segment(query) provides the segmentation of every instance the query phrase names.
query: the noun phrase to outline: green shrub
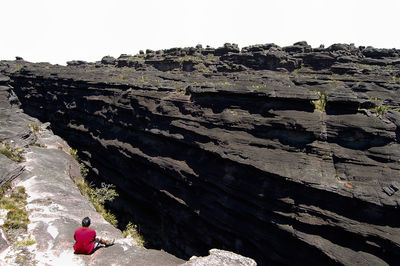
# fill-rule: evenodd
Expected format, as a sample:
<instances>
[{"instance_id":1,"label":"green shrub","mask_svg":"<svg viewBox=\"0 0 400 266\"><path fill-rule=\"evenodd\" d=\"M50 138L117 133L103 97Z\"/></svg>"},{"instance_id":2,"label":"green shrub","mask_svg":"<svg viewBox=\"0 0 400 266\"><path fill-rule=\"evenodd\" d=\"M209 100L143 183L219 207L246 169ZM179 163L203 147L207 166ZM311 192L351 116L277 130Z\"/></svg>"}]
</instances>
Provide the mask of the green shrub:
<instances>
[{"instance_id":1,"label":"green shrub","mask_svg":"<svg viewBox=\"0 0 400 266\"><path fill-rule=\"evenodd\" d=\"M107 201L111 201L110 202L114 200L114 198L118 196L118 194L115 190L115 185L111 184L109 184L101 183L101 187L99 188L92 189L91 197L92 197L94 201L101 203L99 204L103 204Z\"/></svg>"},{"instance_id":2,"label":"green shrub","mask_svg":"<svg viewBox=\"0 0 400 266\"><path fill-rule=\"evenodd\" d=\"M106 201L110 201L115 200L113 199L119 195L115 190L115 185L102 183L100 188L93 188L93 184L88 184L85 180L81 179L82 180L76 180L75 182L82 195L87 195L89 198L89 200L93 205L97 212L101 214L104 218L107 221L115 227L119 226L118 225L118 221L114 214L105 209L104 205Z\"/></svg>"}]
</instances>

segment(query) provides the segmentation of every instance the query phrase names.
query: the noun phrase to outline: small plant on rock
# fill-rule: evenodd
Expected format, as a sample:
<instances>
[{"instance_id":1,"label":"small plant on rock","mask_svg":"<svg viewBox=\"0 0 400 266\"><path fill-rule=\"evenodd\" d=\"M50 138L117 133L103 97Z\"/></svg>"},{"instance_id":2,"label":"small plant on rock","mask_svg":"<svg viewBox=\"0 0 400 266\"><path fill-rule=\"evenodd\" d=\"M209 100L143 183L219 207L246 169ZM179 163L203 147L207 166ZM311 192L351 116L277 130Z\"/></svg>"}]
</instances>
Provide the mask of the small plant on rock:
<instances>
[{"instance_id":1,"label":"small plant on rock","mask_svg":"<svg viewBox=\"0 0 400 266\"><path fill-rule=\"evenodd\" d=\"M30 144L30 146L34 146L42 148L46 148L48 147L44 144L37 142Z\"/></svg>"},{"instance_id":2,"label":"small plant on rock","mask_svg":"<svg viewBox=\"0 0 400 266\"><path fill-rule=\"evenodd\" d=\"M28 239L21 240L16 242L15 245L30 246L35 244L36 242L36 241L30 238L26 238Z\"/></svg>"},{"instance_id":3,"label":"small plant on rock","mask_svg":"<svg viewBox=\"0 0 400 266\"><path fill-rule=\"evenodd\" d=\"M25 231L27 230L27 224L29 223L28 214L25 208L27 204L26 200L27 196L25 192L25 187L16 187L10 192L7 197L4 193L3 196L0 200L0 208L7 210L6 218L2 226L6 233L12 230L17 230L21 229Z\"/></svg>"},{"instance_id":4,"label":"small plant on rock","mask_svg":"<svg viewBox=\"0 0 400 266\"><path fill-rule=\"evenodd\" d=\"M260 89L265 88L267 87L265 83L261 83L263 84L256 85L252 85L252 88L256 89Z\"/></svg>"},{"instance_id":5,"label":"small plant on rock","mask_svg":"<svg viewBox=\"0 0 400 266\"><path fill-rule=\"evenodd\" d=\"M328 97L327 94L322 93L318 91L314 91L314 93L318 96L318 100L311 101L315 108L317 110L321 112L325 112L325 109Z\"/></svg>"},{"instance_id":6,"label":"small plant on rock","mask_svg":"<svg viewBox=\"0 0 400 266\"><path fill-rule=\"evenodd\" d=\"M114 214L105 209L104 205L106 201L110 201L115 200L113 199L119 195L115 190L115 185L102 183L102 186L99 188L94 188L94 184L89 184L83 179L75 180L75 182L82 195L87 195L90 201L93 205L97 212L99 212L104 218L107 221L115 227L119 226L118 225L118 221Z\"/></svg>"},{"instance_id":7,"label":"small plant on rock","mask_svg":"<svg viewBox=\"0 0 400 266\"><path fill-rule=\"evenodd\" d=\"M18 64L14 67L14 71L17 72L21 70L24 66L23 64Z\"/></svg>"},{"instance_id":8,"label":"small plant on rock","mask_svg":"<svg viewBox=\"0 0 400 266\"><path fill-rule=\"evenodd\" d=\"M400 78L396 76L392 75L391 76L392 82L395 83L400 83Z\"/></svg>"},{"instance_id":9,"label":"small plant on rock","mask_svg":"<svg viewBox=\"0 0 400 266\"><path fill-rule=\"evenodd\" d=\"M132 237L133 240L140 246L144 246L144 241L143 237L139 234L138 230L138 226L134 224L131 222L129 222L126 226L125 230L122 232L124 237Z\"/></svg>"},{"instance_id":10,"label":"small plant on rock","mask_svg":"<svg viewBox=\"0 0 400 266\"><path fill-rule=\"evenodd\" d=\"M187 94L186 93L186 88L177 88L176 91L176 93L183 95Z\"/></svg>"},{"instance_id":11,"label":"small plant on rock","mask_svg":"<svg viewBox=\"0 0 400 266\"><path fill-rule=\"evenodd\" d=\"M40 129L39 125L36 123L27 123L26 125L33 133L33 134L37 135L35 134L39 133Z\"/></svg>"},{"instance_id":12,"label":"small plant on rock","mask_svg":"<svg viewBox=\"0 0 400 266\"><path fill-rule=\"evenodd\" d=\"M86 178L89 172L89 170L84 163L81 162L79 165L80 165L80 172L82 177L85 178Z\"/></svg>"},{"instance_id":13,"label":"small plant on rock","mask_svg":"<svg viewBox=\"0 0 400 266\"><path fill-rule=\"evenodd\" d=\"M25 150L21 147L13 147L6 141L2 142L1 141L0 154L6 155L4 156L8 157L11 160L18 163L21 162L23 162L25 159L23 155L24 151Z\"/></svg>"},{"instance_id":14,"label":"small plant on rock","mask_svg":"<svg viewBox=\"0 0 400 266\"><path fill-rule=\"evenodd\" d=\"M104 205L106 201L110 201L110 202L114 200L114 198L118 196L118 193L114 190L115 186L111 184L108 184L102 183L100 188L93 188L92 186L88 186L90 187L89 194L88 192L89 199L93 204L97 212L101 213L105 220L107 221L115 227L119 226L118 225L118 222L114 214L105 209Z\"/></svg>"},{"instance_id":15,"label":"small plant on rock","mask_svg":"<svg viewBox=\"0 0 400 266\"><path fill-rule=\"evenodd\" d=\"M81 162L80 161L79 157L77 153L79 152L77 151L79 150L75 149L70 148L69 153L77 162Z\"/></svg>"},{"instance_id":16,"label":"small plant on rock","mask_svg":"<svg viewBox=\"0 0 400 266\"><path fill-rule=\"evenodd\" d=\"M391 110L393 109L389 106L387 106L383 105L383 101L376 98L371 98L375 105L376 106L370 109L370 110L378 116L378 117L383 116L387 113L387 111Z\"/></svg>"},{"instance_id":17,"label":"small plant on rock","mask_svg":"<svg viewBox=\"0 0 400 266\"><path fill-rule=\"evenodd\" d=\"M78 155L78 150L70 148L69 152L74 159L79 163L80 167L81 179L76 178L72 178L75 183L80 191L82 195L87 195L90 201L93 205L97 212L101 214L103 218L115 227L119 226L118 225L118 221L113 213L107 210L104 205L108 201L113 201L118 195L115 189L115 185L111 184L101 183L101 187L95 188L93 184L88 184L85 179L87 176L89 171L86 167L84 163L82 163Z\"/></svg>"},{"instance_id":18,"label":"small plant on rock","mask_svg":"<svg viewBox=\"0 0 400 266\"><path fill-rule=\"evenodd\" d=\"M11 189L11 182L9 181L7 181L3 183L0 187L0 200L1 200L8 190Z\"/></svg>"}]
</instances>

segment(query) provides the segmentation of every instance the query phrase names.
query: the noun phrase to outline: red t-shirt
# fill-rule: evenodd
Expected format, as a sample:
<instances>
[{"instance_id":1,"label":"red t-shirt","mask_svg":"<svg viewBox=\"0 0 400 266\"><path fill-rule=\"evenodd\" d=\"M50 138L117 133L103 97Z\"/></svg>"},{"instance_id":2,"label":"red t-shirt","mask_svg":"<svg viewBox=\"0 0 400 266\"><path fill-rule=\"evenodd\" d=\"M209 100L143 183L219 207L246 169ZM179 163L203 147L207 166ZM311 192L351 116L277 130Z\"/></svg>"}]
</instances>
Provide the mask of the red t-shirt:
<instances>
[{"instance_id":1,"label":"red t-shirt","mask_svg":"<svg viewBox=\"0 0 400 266\"><path fill-rule=\"evenodd\" d=\"M96 231L90 228L86 227L82 227L77 229L74 233L74 238L76 242L74 246L75 253L84 254L90 254L93 252L94 248L94 241L96 237Z\"/></svg>"}]
</instances>

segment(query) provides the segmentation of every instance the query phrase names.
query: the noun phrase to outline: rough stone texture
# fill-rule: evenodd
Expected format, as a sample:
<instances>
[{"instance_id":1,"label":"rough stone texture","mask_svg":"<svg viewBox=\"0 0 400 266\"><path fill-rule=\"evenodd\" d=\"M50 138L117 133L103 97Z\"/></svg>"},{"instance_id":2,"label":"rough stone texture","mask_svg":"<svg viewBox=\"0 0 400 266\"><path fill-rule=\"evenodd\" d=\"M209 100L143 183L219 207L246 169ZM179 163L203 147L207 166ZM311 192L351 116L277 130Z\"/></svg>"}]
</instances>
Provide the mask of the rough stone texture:
<instances>
[{"instance_id":1,"label":"rough stone texture","mask_svg":"<svg viewBox=\"0 0 400 266\"><path fill-rule=\"evenodd\" d=\"M28 123L33 119L22 113L22 110L12 108L11 102L14 102L15 95L12 93L11 88L8 84L9 78L0 74L0 142L7 141L12 146L18 145L21 146L26 145L25 139L29 139L29 129L25 126L21 127L21 124ZM9 181L13 180L23 173L24 167L15 163L11 160L2 154L0 154L0 186ZM21 120L18 122L14 121L17 116Z\"/></svg>"},{"instance_id":2,"label":"rough stone texture","mask_svg":"<svg viewBox=\"0 0 400 266\"><path fill-rule=\"evenodd\" d=\"M139 224L148 246L160 248L187 259L193 255L206 255L210 248L228 249L254 259L261 265L276 264L314 264L378 265L395 264L400 258L400 192L396 190L400 174L399 50L375 49L342 44L312 49L304 41L285 48L270 44L246 47L239 51L230 43L220 49L206 48L175 48L133 56L121 55L114 65L98 63L65 67L14 61L1 62L0 70L10 77L25 112L51 124L52 129L80 151L80 156L91 169L93 180L116 184L122 196L113 205L122 219L132 219ZM325 94L327 98L325 110L316 108Z\"/></svg>"},{"instance_id":3,"label":"rough stone texture","mask_svg":"<svg viewBox=\"0 0 400 266\"><path fill-rule=\"evenodd\" d=\"M232 252L221 250L213 249L209 251L210 255L206 257L198 257L194 256L187 262L181 265L184 266L230 266L235 265L252 266L256 266L257 264L253 259L247 258L239 255Z\"/></svg>"},{"instance_id":4,"label":"rough stone texture","mask_svg":"<svg viewBox=\"0 0 400 266\"><path fill-rule=\"evenodd\" d=\"M60 137L56 136L37 120L25 114L15 105L9 104L8 100L13 98L11 89L5 84L0 84L6 88L0 87L0 138L23 147L25 151L25 161L17 164L0 154L0 181L8 180L13 181L13 186L23 186L28 196L27 201L27 208L30 222L26 234L19 234L17 240L32 239L37 243L31 246L17 245L9 241L0 229L0 265L177 265L185 262L163 251L146 249L135 245L132 240L124 239L121 232L105 221L101 215L97 213L87 198L81 194L71 178L81 178L79 166L69 153L69 146ZM80 227L81 221L86 215L92 218L92 227L97 231L97 235L106 239L116 239L115 245L107 248L101 248L89 256L75 255L72 248L73 234L76 228ZM33 132L28 128L27 123L34 123L41 127L38 132ZM0 225L7 214L5 210L0 209ZM31 146L35 142L45 144L47 148ZM0 75L0 82L7 83L4 77Z\"/></svg>"}]
</instances>

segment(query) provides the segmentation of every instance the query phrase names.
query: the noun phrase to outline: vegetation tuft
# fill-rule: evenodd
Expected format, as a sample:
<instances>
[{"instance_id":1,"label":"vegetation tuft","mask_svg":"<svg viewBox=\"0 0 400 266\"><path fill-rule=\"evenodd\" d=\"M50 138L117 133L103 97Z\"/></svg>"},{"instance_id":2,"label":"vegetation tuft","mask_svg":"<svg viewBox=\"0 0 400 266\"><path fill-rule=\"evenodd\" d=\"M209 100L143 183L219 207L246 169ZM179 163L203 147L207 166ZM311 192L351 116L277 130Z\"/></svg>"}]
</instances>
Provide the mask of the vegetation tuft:
<instances>
[{"instance_id":1,"label":"vegetation tuft","mask_svg":"<svg viewBox=\"0 0 400 266\"><path fill-rule=\"evenodd\" d=\"M115 189L115 185L102 182L100 187L95 187L92 183L88 183L85 179L87 176L89 171L86 167L85 164L80 161L77 150L71 148L69 152L80 165L80 171L83 179L73 179L75 183L80 191L82 195L88 196L89 200L93 205L97 212L101 214L105 220L118 229L118 221L115 215L105 208L106 202L112 202L115 198L119 196ZM126 228L123 233L126 238L129 235L135 240L137 244L143 246L144 242L142 237L137 230L137 226L129 222Z\"/></svg>"},{"instance_id":2,"label":"vegetation tuft","mask_svg":"<svg viewBox=\"0 0 400 266\"><path fill-rule=\"evenodd\" d=\"M15 245L28 246L34 245L36 242L36 241L30 238L26 238L28 239L21 240L16 242Z\"/></svg>"},{"instance_id":3,"label":"vegetation tuft","mask_svg":"<svg viewBox=\"0 0 400 266\"><path fill-rule=\"evenodd\" d=\"M8 181L4 183L3 183L0 188L0 201L3 198L7 191L11 189L11 183L12 182Z\"/></svg>"},{"instance_id":4,"label":"vegetation tuft","mask_svg":"<svg viewBox=\"0 0 400 266\"><path fill-rule=\"evenodd\" d=\"M378 98L373 97L375 98L371 98L371 101L373 101L375 105L374 107L369 110L371 111L377 115L379 117L384 116L387 112L388 111L393 109L389 106L387 106L383 105L383 101L378 99Z\"/></svg>"},{"instance_id":5,"label":"vegetation tuft","mask_svg":"<svg viewBox=\"0 0 400 266\"><path fill-rule=\"evenodd\" d=\"M183 95L186 95L186 88L177 88L176 91L176 93Z\"/></svg>"},{"instance_id":6,"label":"vegetation tuft","mask_svg":"<svg viewBox=\"0 0 400 266\"><path fill-rule=\"evenodd\" d=\"M113 199L119 195L115 190L114 185L102 183L100 188L94 188L93 184L88 184L85 180L81 179L82 180L76 180L75 182L82 195L87 195L90 201L93 205L97 212L99 212L104 218L107 221L115 227L119 226L118 225L118 221L113 213L107 210L104 205L106 201L110 201L115 200Z\"/></svg>"},{"instance_id":7,"label":"vegetation tuft","mask_svg":"<svg viewBox=\"0 0 400 266\"><path fill-rule=\"evenodd\" d=\"M317 110L321 112L325 112L325 109L328 97L327 94L322 93L318 91L314 90L313 92L318 96L318 100L311 101L315 108Z\"/></svg>"},{"instance_id":8,"label":"vegetation tuft","mask_svg":"<svg viewBox=\"0 0 400 266\"><path fill-rule=\"evenodd\" d=\"M137 225L136 225L131 222L129 222L126 226L125 230L122 232L124 237L130 237L140 246L144 246L144 241L143 237L139 233Z\"/></svg>"},{"instance_id":9,"label":"vegetation tuft","mask_svg":"<svg viewBox=\"0 0 400 266\"><path fill-rule=\"evenodd\" d=\"M400 78L396 76L392 75L391 76L391 80L392 78L391 82L394 83L400 83Z\"/></svg>"},{"instance_id":10,"label":"vegetation tuft","mask_svg":"<svg viewBox=\"0 0 400 266\"><path fill-rule=\"evenodd\" d=\"M30 146L34 146L42 148L46 148L48 147L44 144L37 142L30 144Z\"/></svg>"},{"instance_id":11,"label":"vegetation tuft","mask_svg":"<svg viewBox=\"0 0 400 266\"><path fill-rule=\"evenodd\" d=\"M101 183L101 187L95 188L93 184L89 184L85 179L87 176L89 171L86 167L84 163L82 163L78 155L78 150L70 148L69 152L73 157L80 165L80 172L83 179L75 179L74 181L80 191L82 195L88 196L89 200L93 205L97 212L99 212L104 218L107 221L115 227L119 226L118 225L118 221L113 213L107 210L104 205L107 201L112 202L118 195L115 189L115 186L111 184Z\"/></svg>"},{"instance_id":12,"label":"vegetation tuft","mask_svg":"<svg viewBox=\"0 0 400 266\"><path fill-rule=\"evenodd\" d=\"M78 155L78 151L79 150L75 149L70 148L69 153L79 164L80 162L80 160Z\"/></svg>"},{"instance_id":13,"label":"vegetation tuft","mask_svg":"<svg viewBox=\"0 0 400 266\"><path fill-rule=\"evenodd\" d=\"M26 126L30 129L32 133L36 135L38 132L39 134L40 129L39 125L36 123L27 123Z\"/></svg>"},{"instance_id":14,"label":"vegetation tuft","mask_svg":"<svg viewBox=\"0 0 400 266\"><path fill-rule=\"evenodd\" d=\"M6 155L4 156L8 157L11 160L18 163L23 162L25 159L23 155L24 151L25 150L21 147L12 147L7 141L3 141L2 143L1 141L0 154Z\"/></svg>"},{"instance_id":15,"label":"vegetation tuft","mask_svg":"<svg viewBox=\"0 0 400 266\"><path fill-rule=\"evenodd\" d=\"M257 89L262 89L267 87L265 83L261 83L263 84L256 85L252 85L252 88Z\"/></svg>"},{"instance_id":16,"label":"vegetation tuft","mask_svg":"<svg viewBox=\"0 0 400 266\"><path fill-rule=\"evenodd\" d=\"M15 188L11 190L10 182L2 186L1 191L0 208L7 210L6 218L2 226L6 233L14 229L23 229L25 232L27 229L27 224L29 223L28 214L25 208L27 204L26 197L27 199L27 195L25 192L25 188L20 186Z\"/></svg>"}]
</instances>

